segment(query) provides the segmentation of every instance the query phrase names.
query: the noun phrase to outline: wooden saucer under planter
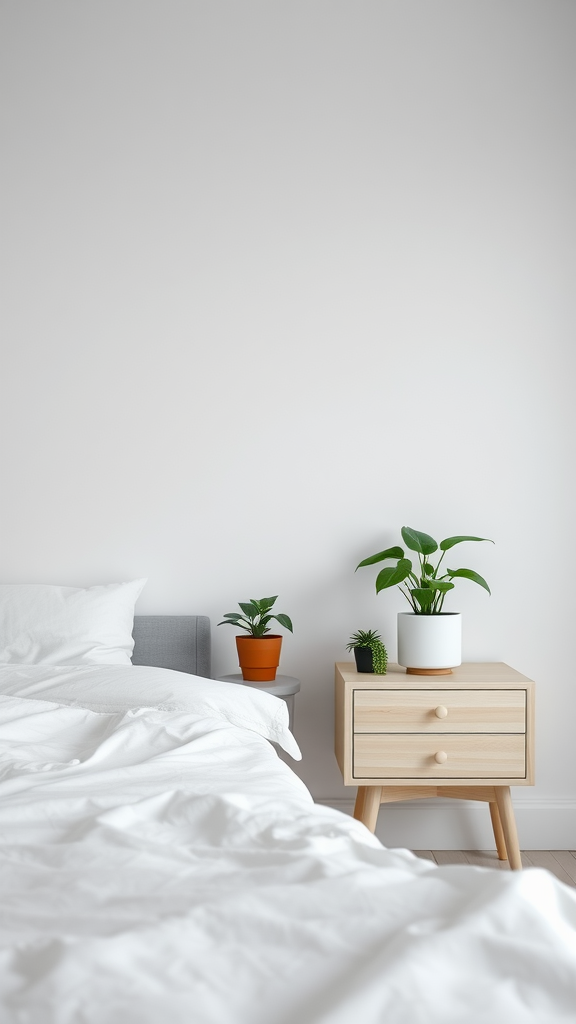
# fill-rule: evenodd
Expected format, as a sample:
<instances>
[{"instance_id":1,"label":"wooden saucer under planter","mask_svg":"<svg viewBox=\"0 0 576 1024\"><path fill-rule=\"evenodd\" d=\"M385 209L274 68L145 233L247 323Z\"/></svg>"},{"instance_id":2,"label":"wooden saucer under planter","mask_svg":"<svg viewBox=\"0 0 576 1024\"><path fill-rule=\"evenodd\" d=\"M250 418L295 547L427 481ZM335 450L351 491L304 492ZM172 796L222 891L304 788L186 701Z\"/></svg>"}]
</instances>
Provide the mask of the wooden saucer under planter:
<instances>
[{"instance_id":1,"label":"wooden saucer under planter","mask_svg":"<svg viewBox=\"0 0 576 1024\"><path fill-rule=\"evenodd\" d=\"M264 637L236 636L236 643L240 667L242 672L243 679L247 681L273 681L276 677L276 672L279 664L282 639L281 635L268 634Z\"/></svg>"}]
</instances>

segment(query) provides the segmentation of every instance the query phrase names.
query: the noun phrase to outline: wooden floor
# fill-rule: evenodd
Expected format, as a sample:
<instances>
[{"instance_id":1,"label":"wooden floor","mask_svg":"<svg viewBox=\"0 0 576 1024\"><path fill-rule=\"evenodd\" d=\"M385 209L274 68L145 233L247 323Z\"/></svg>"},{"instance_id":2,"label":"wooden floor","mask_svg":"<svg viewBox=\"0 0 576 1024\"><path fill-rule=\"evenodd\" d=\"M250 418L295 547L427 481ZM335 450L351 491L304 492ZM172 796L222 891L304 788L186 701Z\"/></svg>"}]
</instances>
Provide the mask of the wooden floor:
<instances>
[{"instance_id":1,"label":"wooden floor","mask_svg":"<svg viewBox=\"0 0 576 1024\"><path fill-rule=\"evenodd\" d=\"M560 880L569 886L576 887L576 851L557 850L553 851L521 851L522 860L524 867L539 867L546 868ZM463 864L471 864L486 867L508 870L508 862L499 860L495 851L412 851L416 856L430 860L440 865Z\"/></svg>"}]
</instances>

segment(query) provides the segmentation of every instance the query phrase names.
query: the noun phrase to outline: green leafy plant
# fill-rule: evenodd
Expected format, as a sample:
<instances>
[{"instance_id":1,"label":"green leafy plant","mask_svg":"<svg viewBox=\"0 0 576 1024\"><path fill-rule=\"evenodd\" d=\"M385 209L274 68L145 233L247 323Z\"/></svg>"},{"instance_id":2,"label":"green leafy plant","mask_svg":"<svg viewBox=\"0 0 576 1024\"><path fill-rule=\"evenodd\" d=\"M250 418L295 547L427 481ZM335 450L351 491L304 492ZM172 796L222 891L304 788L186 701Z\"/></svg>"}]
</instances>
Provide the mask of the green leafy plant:
<instances>
[{"instance_id":1,"label":"green leafy plant","mask_svg":"<svg viewBox=\"0 0 576 1024\"><path fill-rule=\"evenodd\" d=\"M258 600L252 599L248 602L239 602L239 606L243 614L237 613L225 613L224 620L217 625L230 624L242 629L249 635L256 638L261 638L270 632L269 622L274 619L284 627L293 632L292 622L288 615L281 613L271 615L271 610L278 597L276 596Z\"/></svg>"},{"instance_id":2,"label":"green leafy plant","mask_svg":"<svg viewBox=\"0 0 576 1024\"><path fill-rule=\"evenodd\" d=\"M385 647L378 632L374 630L359 630L351 635L350 641L347 645L347 650L351 651L357 648L366 648L370 649L372 653L373 666L375 674L386 674L388 655Z\"/></svg>"},{"instance_id":3,"label":"green leafy plant","mask_svg":"<svg viewBox=\"0 0 576 1024\"><path fill-rule=\"evenodd\" d=\"M453 580L457 578L465 578L481 586L490 594L490 589L486 581L477 573L467 568L451 569L445 568L441 575L439 571L446 552L459 543L472 541L477 542L484 541L495 543L489 539L472 536L458 536L450 537L438 543L428 534L403 526L401 530L402 537L407 547L418 554L418 565L414 571L412 561L406 557L402 548L398 546L392 547L377 553L361 561L357 568L388 560L396 560L396 565L384 568L379 573L376 579L376 593L397 585L416 614L439 614L442 610L446 594L454 588ZM434 565L429 557L440 549L441 555Z\"/></svg>"}]
</instances>

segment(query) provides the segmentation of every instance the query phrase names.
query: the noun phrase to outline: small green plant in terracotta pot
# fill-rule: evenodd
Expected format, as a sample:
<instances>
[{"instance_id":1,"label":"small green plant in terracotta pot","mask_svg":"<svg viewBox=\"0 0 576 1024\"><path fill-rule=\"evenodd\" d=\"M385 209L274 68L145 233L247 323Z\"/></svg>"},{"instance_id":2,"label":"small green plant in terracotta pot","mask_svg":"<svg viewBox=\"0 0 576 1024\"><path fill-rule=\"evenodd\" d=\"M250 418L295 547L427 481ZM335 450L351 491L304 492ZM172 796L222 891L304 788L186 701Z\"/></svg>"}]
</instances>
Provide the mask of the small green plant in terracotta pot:
<instances>
[{"instance_id":1,"label":"small green plant in terracotta pot","mask_svg":"<svg viewBox=\"0 0 576 1024\"><path fill-rule=\"evenodd\" d=\"M273 619L293 633L292 622L288 615L281 613L273 614L271 610L278 596L274 596L257 600L252 598L247 602L238 602L242 613L225 613L224 618L218 625L229 624L244 630L246 635L236 636L236 643L241 671L244 680L249 681L265 682L274 680L279 663L282 640L282 635L271 633L269 624Z\"/></svg>"},{"instance_id":2,"label":"small green plant in terracotta pot","mask_svg":"<svg viewBox=\"0 0 576 1024\"><path fill-rule=\"evenodd\" d=\"M364 673L386 674L388 655L379 633L374 630L359 630L351 636L346 650L354 651L357 671Z\"/></svg>"}]
</instances>

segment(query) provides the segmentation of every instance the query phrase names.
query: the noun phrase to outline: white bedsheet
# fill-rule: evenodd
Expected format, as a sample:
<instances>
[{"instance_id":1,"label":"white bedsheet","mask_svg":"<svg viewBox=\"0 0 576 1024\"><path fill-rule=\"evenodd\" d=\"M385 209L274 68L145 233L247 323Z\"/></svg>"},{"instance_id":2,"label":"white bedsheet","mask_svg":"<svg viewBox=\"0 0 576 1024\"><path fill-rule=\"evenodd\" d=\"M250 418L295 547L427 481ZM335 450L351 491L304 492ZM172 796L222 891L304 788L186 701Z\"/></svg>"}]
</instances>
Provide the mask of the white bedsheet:
<instances>
[{"instance_id":1,"label":"white bedsheet","mask_svg":"<svg viewBox=\"0 0 576 1024\"><path fill-rule=\"evenodd\" d=\"M315 806L307 790L261 735L217 718L153 708L98 712L49 700L0 695L0 1017L2 1024L401 1024L548 1024L576 1020L576 897L542 869L512 873L457 866L438 868L403 851L388 851L361 825L329 808Z\"/></svg>"}]
</instances>

